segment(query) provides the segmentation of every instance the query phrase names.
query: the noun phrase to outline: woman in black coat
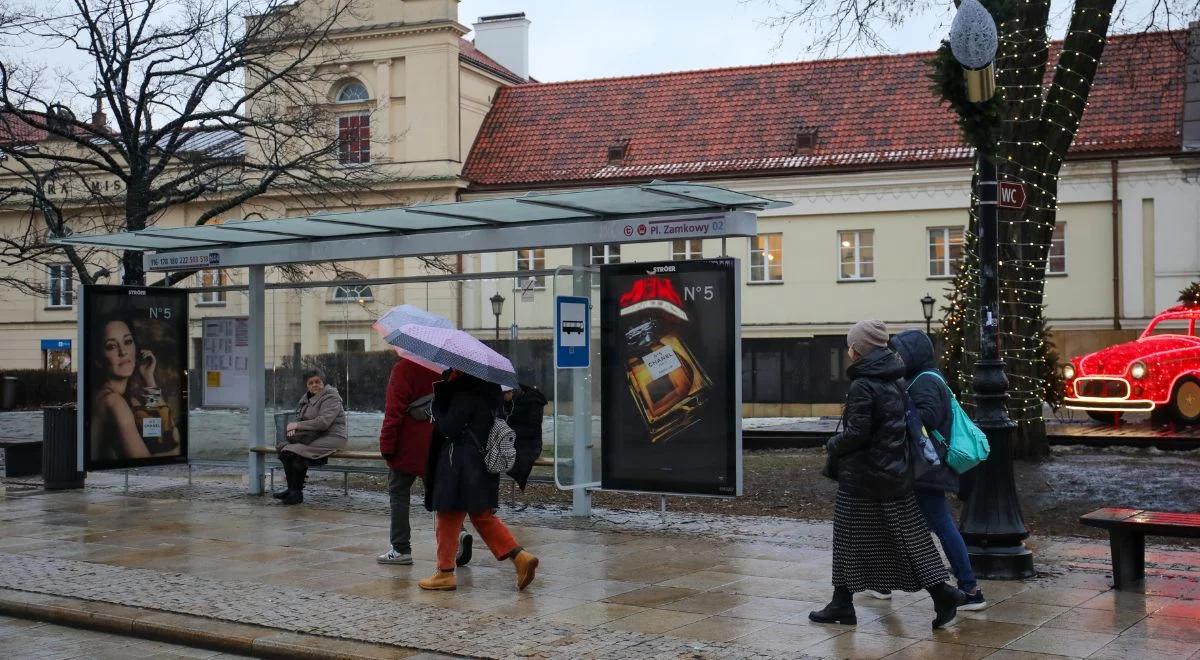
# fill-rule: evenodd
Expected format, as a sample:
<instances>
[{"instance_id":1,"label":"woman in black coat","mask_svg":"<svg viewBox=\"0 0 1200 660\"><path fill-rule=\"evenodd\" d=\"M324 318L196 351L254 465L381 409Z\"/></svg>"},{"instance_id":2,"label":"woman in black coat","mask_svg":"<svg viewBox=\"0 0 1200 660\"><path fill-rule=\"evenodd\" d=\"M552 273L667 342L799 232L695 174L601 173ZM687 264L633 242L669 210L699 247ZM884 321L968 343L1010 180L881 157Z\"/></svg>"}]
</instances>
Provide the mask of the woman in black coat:
<instances>
[{"instance_id":1,"label":"woman in black coat","mask_svg":"<svg viewBox=\"0 0 1200 660\"><path fill-rule=\"evenodd\" d=\"M959 493L959 476L947 465L946 456L953 421L950 402L952 394L937 367L933 344L928 336L920 330L906 330L890 338L889 345L901 358L905 366L905 380L907 393L919 415L923 426L933 438L935 430L940 439L933 442L942 464L929 470L913 483L917 503L929 527L938 537L949 561L960 590L966 594L967 600L960 609L972 611L983 609L987 604L974 575L965 543L954 521L946 501L946 493Z\"/></svg>"},{"instance_id":2,"label":"woman in black coat","mask_svg":"<svg viewBox=\"0 0 1200 660\"><path fill-rule=\"evenodd\" d=\"M418 583L425 590L456 590L455 565L460 528L468 516L481 537L498 560L511 559L516 569L518 589L524 589L533 579L539 560L521 547L504 524L493 512L498 505L499 476L488 472L484 464L483 451L501 403L500 386L455 370L449 370L443 381L434 384L434 400L432 406L434 426L425 478L425 507L436 513L437 573Z\"/></svg>"},{"instance_id":3,"label":"woman in black coat","mask_svg":"<svg viewBox=\"0 0 1200 660\"><path fill-rule=\"evenodd\" d=\"M936 615L932 625L935 629L952 623L963 595L945 581L949 578L913 496L907 434L905 395L900 380L904 374L904 363L887 345L887 328L881 321L861 321L851 328L848 337L851 382L842 418L842 431L828 441L829 473L838 483L834 517L833 560L834 599L823 609L811 612L808 618L819 623L857 624L852 595L860 591L917 591L926 588L934 600Z\"/></svg>"}]
</instances>

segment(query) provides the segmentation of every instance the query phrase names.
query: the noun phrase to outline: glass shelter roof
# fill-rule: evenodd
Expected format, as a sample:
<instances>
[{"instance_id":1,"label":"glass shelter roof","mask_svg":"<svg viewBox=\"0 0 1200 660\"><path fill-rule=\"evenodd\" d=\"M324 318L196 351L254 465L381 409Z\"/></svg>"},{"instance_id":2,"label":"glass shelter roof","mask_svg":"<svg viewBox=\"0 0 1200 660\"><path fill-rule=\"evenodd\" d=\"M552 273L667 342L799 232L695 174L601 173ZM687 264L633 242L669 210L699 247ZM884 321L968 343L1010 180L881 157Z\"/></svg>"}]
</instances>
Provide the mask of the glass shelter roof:
<instances>
[{"instance_id":1,"label":"glass shelter roof","mask_svg":"<svg viewBox=\"0 0 1200 660\"><path fill-rule=\"evenodd\" d=\"M578 220L629 219L643 216L692 214L731 210L760 210L785 206L789 204L712 186L684 183L651 183L646 185L532 194L517 197L344 212L324 212L311 215L273 219L228 221L221 224L169 228L153 227L138 231L107 234L81 234L54 240L60 244L162 251L235 247L258 243L349 237L385 233L396 234Z\"/></svg>"}]
</instances>

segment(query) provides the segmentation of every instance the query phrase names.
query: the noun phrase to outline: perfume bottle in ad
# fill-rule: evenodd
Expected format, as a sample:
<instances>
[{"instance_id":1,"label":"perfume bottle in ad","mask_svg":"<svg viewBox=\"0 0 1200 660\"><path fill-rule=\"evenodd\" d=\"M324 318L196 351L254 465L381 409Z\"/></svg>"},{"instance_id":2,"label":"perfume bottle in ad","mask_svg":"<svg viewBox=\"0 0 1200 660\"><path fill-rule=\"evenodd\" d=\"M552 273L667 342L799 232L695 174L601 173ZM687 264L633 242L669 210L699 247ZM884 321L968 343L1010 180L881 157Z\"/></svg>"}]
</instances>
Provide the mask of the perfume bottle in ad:
<instances>
[{"instance_id":1,"label":"perfume bottle in ad","mask_svg":"<svg viewBox=\"0 0 1200 660\"><path fill-rule=\"evenodd\" d=\"M170 408L161 400L161 391L157 388L144 388L141 404L134 407L134 416L143 440L151 453L156 453L172 449L175 445Z\"/></svg>"},{"instance_id":2,"label":"perfume bottle in ad","mask_svg":"<svg viewBox=\"0 0 1200 660\"><path fill-rule=\"evenodd\" d=\"M640 280L621 301L625 304L621 314L629 325L624 334L624 358L630 392L649 430L649 440L653 443L663 442L698 421L699 412L711 389L712 384L689 349L679 336L678 327L687 321L687 315L669 279L653 277Z\"/></svg>"}]
</instances>

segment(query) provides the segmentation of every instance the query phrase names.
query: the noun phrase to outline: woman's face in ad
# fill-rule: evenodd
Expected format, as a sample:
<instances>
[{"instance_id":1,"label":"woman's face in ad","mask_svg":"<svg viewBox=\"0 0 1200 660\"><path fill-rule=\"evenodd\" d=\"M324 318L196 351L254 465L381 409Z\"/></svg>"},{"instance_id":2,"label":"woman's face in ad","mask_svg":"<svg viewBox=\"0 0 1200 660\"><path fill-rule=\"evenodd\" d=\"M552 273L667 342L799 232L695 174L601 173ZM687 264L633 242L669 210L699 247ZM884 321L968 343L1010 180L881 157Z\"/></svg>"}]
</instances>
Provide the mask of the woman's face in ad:
<instances>
[{"instance_id":1,"label":"woman's face in ad","mask_svg":"<svg viewBox=\"0 0 1200 660\"><path fill-rule=\"evenodd\" d=\"M104 326L104 353L105 363L110 374L119 378L128 378L132 376L135 368L136 348L129 325L122 321L111 321Z\"/></svg>"},{"instance_id":2,"label":"woman's face in ad","mask_svg":"<svg viewBox=\"0 0 1200 660\"><path fill-rule=\"evenodd\" d=\"M307 379L306 386L307 390L310 394L317 395L323 390L325 385L323 380L319 376L314 376Z\"/></svg>"}]
</instances>

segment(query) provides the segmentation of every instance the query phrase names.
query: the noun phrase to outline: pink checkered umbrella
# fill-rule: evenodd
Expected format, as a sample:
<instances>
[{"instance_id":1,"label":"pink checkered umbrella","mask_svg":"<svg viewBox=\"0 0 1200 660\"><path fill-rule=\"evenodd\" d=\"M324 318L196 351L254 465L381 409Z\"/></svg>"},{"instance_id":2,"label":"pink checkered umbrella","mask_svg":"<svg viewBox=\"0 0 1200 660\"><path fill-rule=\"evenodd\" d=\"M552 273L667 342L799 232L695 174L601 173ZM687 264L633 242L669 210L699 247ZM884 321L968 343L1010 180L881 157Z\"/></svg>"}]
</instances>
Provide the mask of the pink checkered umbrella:
<instances>
[{"instance_id":1,"label":"pink checkered umbrella","mask_svg":"<svg viewBox=\"0 0 1200 660\"><path fill-rule=\"evenodd\" d=\"M412 324L443 328L454 328L453 322L446 318L410 304L403 304L390 309L373 324L373 328L381 338L393 346L398 355L439 374L446 370L446 366L425 359L401 348L396 345L396 339L399 335L399 330L403 325Z\"/></svg>"},{"instance_id":2,"label":"pink checkered umbrella","mask_svg":"<svg viewBox=\"0 0 1200 660\"><path fill-rule=\"evenodd\" d=\"M516 371L510 360L484 344L470 334L457 329L436 328L414 324L401 326L396 343L399 347L421 358L453 368L486 381L509 387L517 387Z\"/></svg>"}]
</instances>

